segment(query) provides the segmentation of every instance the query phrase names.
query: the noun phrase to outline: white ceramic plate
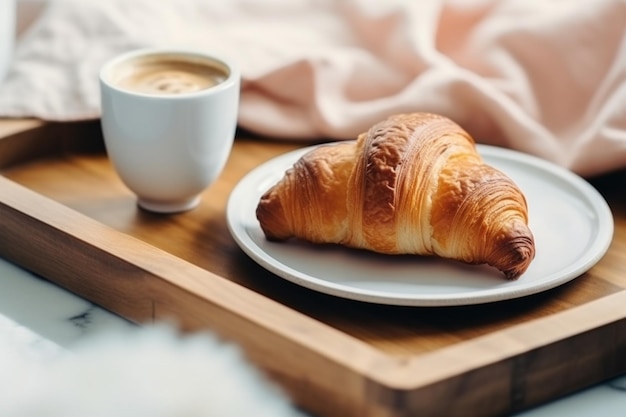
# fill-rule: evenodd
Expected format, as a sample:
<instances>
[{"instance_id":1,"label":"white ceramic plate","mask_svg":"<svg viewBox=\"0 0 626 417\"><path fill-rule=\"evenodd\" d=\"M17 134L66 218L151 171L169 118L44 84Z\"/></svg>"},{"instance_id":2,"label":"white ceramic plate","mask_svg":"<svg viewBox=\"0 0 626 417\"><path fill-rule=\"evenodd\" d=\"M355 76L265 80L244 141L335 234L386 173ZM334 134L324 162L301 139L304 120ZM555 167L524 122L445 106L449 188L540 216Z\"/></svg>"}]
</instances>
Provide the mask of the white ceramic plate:
<instances>
[{"instance_id":1,"label":"white ceramic plate","mask_svg":"<svg viewBox=\"0 0 626 417\"><path fill-rule=\"evenodd\" d=\"M499 271L487 266L472 266L432 257L383 255L331 245L316 245L292 240L280 243L267 241L256 218L255 212L260 196L284 175L284 171L311 148L305 148L276 157L248 173L236 186L229 199L227 209L227 221L232 235L244 252L259 264L278 276L310 289L336 296L373 303L412 306L444 306L477 304L516 298L548 290L578 277L600 260L610 246L614 228L612 214L605 200L591 185L571 172L543 160L511 150L482 145L477 148L487 163L503 171L515 181L525 194L529 207L530 226L535 238L536 256L527 271L517 281L507 281Z\"/></svg>"}]
</instances>

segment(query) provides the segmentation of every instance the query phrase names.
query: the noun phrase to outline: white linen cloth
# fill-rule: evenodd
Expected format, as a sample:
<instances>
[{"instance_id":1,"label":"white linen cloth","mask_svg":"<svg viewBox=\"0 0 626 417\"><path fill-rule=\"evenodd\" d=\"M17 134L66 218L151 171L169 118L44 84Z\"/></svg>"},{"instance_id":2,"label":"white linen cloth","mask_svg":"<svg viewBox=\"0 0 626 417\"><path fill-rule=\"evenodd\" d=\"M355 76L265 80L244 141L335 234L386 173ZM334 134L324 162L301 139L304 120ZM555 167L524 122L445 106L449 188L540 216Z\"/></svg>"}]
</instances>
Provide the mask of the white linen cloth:
<instances>
[{"instance_id":1,"label":"white linen cloth","mask_svg":"<svg viewBox=\"0 0 626 417\"><path fill-rule=\"evenodd\" d=\"M315 138L350 139L393 112L432 111L451 117L471 133L478 142L507 147L540 156L588 177L626 167L626 2L622 0L432 0L426 1L308 0L55 0L18 42L15 59L0 92L0 117L37 117L47 120L64 121L99 118L98 68L109 58L128 49L152 46L177 46L226 53L238 60L243 76L239 126L273 138L306 139Z\"/></svg>"}]
</instances>

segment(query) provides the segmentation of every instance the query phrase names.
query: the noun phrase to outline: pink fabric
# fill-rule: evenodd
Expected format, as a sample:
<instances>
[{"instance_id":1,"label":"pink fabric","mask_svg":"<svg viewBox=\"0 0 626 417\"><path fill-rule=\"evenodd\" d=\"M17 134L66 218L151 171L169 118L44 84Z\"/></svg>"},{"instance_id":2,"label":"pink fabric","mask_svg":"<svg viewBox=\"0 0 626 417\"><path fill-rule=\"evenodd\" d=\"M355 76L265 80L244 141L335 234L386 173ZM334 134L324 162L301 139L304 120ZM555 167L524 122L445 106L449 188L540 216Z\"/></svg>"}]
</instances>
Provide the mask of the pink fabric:
<instances>
[{"instance_id":1,"label":"pink fabric","mask_svg":"<svg viewBox=\"0 0 626 417\"><path fill-rule=\"evenodd\" d=\"M33 116L51 120L74 120L99 117L97 70L105 60L122 51L143 46L184 46L229 53L240 63L243 77L240 126L270 137L297 139L323 138L334 139L352 138L392 112L431 111L447 115L467 129L480 142L508 147L539 156L588 176L626 167L626 3L622 0L459 0L455 1L287 0L91 0L57 0L20 40L12 70L0 89L0 116Z\"/></svg>"}]
</instances>

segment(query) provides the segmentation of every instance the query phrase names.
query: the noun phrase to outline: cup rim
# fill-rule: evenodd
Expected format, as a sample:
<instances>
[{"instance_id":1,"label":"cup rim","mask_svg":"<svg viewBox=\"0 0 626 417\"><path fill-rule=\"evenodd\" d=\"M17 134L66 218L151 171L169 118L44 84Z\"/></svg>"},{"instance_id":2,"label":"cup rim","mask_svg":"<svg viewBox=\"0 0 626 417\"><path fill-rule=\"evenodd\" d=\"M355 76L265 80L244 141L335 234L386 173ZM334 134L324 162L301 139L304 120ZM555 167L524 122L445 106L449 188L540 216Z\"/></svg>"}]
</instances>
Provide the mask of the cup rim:
<instances>
[{"instance_id":1,"label":"cup rim","mask_svg":"<svg viewBox=\"0 0 626 417\"><path fill-rule=\"evenodd\" d=\"M192 97L210 95L229 88L234 84L239 83L240 75L239 69L232 59L213 53L197 49L179 48L140 48L121 53L113 57L104 63L99 72L99 79L101 83L118 92L133 96L150 98L162 100L178 100ZM214 61L224 66L228 71L228 75L225 80L216 85L206 89L173 95L158 95L133 91L118 87L107 79L107 75L113 67L123 62L142 56L150 56L152 55L173 55L197 57Z\"/></svg>"}]
</instances>

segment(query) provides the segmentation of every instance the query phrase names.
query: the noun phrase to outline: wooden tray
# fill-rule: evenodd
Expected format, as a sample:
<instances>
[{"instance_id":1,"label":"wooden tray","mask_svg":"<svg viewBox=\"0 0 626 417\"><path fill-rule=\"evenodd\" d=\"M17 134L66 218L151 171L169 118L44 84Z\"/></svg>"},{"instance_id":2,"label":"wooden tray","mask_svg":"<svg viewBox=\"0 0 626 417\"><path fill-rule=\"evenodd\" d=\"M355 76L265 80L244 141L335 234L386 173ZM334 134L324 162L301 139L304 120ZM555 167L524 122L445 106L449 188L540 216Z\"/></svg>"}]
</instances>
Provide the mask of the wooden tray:
<instances>
[{"instance_id":1,"label":"wooden tray","mask_svg":"<svg viewBox=\"0 0 626 417\"><path fill-rule=\"evenodd\" d=\"M589 272L570 283L538 295L505 302L463 307L412 308L375 305L335 298L299 287L265 271L244 255L228 233L224 209L230 190L251 168L281 153L294 149L300 145L240 135L222 177L205 193L201 208L173 216L155 215L137 209L134 198L118 180L103 150L98 123L48 124L30 120L0 120L0 255L128 319L142 323L174 317L185 330L210 329L242 346L250 359L287 390L297 404L317 416L497 416L522 410L626 372L626 214L625 171L594 180L614 211L616 226L614 241L605 257Z\"/></svg>"}]
</instances>

